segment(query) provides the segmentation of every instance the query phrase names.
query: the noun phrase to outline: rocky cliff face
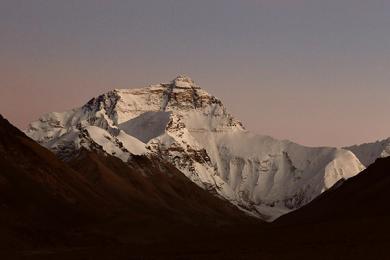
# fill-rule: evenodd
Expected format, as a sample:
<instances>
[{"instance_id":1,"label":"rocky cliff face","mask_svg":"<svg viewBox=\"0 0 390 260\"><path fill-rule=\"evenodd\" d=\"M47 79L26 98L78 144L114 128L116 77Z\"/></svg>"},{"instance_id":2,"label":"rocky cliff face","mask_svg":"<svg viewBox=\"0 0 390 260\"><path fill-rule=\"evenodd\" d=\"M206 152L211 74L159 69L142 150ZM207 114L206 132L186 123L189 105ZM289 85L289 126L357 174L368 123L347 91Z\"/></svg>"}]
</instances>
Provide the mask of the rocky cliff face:
<instances>
[{"instance_id":1,"label":"rocky cliff face","mask_svg":"<svg viewBox=\"0 0 390 260\"><path fill-rule=\"evenodd\" d=\"M268 220L295 209L307 203L341 179L346 179L358 173L365 168L352 153L346 150L333 148L309 148L287 141L280 141L267 136L256 135L246 131L242 124L228 113L221 101L196 85L189 77L179 76L170 83L154 85L139 89L126 89L114 90L91 100L83 107L62 113L51 113L32 123L26 133L31 137L58 154L65 159L69 158L82 147L89 149L94 146L127 162L133 154L147 154L159 157L180 169L185 175L199 186L227 199L244 210Z\"/></svg>"}]
</instances>

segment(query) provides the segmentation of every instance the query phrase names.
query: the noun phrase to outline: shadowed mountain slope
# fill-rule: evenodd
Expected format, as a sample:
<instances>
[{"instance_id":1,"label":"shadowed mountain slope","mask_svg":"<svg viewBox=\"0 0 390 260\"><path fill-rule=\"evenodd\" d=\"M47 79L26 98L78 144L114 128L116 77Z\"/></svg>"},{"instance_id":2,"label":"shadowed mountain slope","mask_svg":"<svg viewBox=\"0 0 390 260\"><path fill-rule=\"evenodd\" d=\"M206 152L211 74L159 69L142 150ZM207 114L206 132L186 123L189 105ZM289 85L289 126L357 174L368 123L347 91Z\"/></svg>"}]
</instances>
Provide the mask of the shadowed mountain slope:
<instances>
[{"instance_id":1,"label":"shadowed mountain slope","mask_svg":"<svg viewBox=\"0 0 390 260\"><path fill-rule=\"evenodd\" d=\"M379 219L390 217L390 204L387 202L390 197L390 158L380 158L373 164L360 174L345 181L341 182L332 189L326 192L309 204L294 212L280 218L277 222L284 223L299 223L320 222L361 221L372 220L372 224L376 224Z\"/></svg>"},{"instance_id":2,"label":"shadowed mountain slope","mask_svg":"<svg viewBox=\"0 0 390 260\"><path fill-rule=\"evenodd\" d=\"M0 122L0 214L1 222L0 249L28 249L54 247L120 244L125 243L146 244L175 236L187 235L182 232L187 229L212 229L235 224L258 223L258 221L248 216L226 201L222 200L197 186L171 165L143 156L134 156L127 164L119 159L100 152L83 150L68 164L61 161L51 152L37 144L1 117Z\"/></svg>"},{"instance_id":3,"label":"shadowed mountain slope","mask_svg":"<svg viewBox=\"0 0 390 260\"><path fill-rule=\"evenodd\" d=\"M99 150L80 150L67 165L59 160L49 151L37 144L1 117L0 122L0 230L0 256L11 254L36 259L127 259L132 258L169 259L345 259L386 259L390 237L390 209L388 205L390 178L390 158L380 159L359 175L338 184L304 207L282 217L272 224L261 223L247 216L226 201L222 200L197 186L170 164L162 163L159 159L142 156L134 156L126 163Z\"/></svg>"}]
</instances>

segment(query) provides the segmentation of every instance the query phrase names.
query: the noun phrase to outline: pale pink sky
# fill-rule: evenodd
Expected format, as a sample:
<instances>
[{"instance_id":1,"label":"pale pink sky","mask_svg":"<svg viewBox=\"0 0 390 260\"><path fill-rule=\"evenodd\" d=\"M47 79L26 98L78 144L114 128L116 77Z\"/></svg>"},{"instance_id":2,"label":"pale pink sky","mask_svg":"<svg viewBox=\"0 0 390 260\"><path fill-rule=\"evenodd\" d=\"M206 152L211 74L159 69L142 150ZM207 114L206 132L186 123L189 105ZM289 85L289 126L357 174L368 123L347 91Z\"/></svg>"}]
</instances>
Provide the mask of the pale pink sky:
<instances>
[{"instance_id":1,"label":"pale pink sky","mask_svg":"<svg viewBox=\"0 0 390 260\"><path fill-rule=\"evenodd\" d=\"M140 87L153 83L166 82L182 73L189 75L202 87L221 99L230 112L244 123L246 127L254 132L313 146L320 145L339 146L372 141L390 136L389 104L390 98L390 6L386 1L340 0L291 0L287 6L284 1L235 1L231 0L199 1L91 1L32 1L6 0L0 2L0 112L21 129L47 111L60 111L82 105L92 97L114 88Z\"/></svg>"}]
</instances>

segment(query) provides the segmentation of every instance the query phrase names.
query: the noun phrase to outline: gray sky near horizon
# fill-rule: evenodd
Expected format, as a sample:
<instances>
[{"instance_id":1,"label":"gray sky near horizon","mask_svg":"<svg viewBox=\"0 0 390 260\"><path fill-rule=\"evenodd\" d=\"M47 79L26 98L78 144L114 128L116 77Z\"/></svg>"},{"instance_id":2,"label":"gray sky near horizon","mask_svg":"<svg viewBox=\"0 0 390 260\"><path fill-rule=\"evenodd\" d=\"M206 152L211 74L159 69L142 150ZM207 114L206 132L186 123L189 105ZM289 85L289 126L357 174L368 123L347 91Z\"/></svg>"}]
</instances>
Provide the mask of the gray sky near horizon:
<instances>
[{"instance_id":1,"label":"gray sky near horizon","mask_svg":"<svg viewBox=\"0 0 390 260\"><path fill-rule=\"evenodd\" d=\"M0 0L0 112L18 127L24 128L43 113L64 110L82 105L92 97L114 88L129 88L169 81L179 74L187 74L200 86L221 99L230 112L251 131L312 146L322 145L339 146L372 141L390 136L390 1L380 0L199 0L141 0L137 1L69 0Z\"/></svg>"}]
</instances>

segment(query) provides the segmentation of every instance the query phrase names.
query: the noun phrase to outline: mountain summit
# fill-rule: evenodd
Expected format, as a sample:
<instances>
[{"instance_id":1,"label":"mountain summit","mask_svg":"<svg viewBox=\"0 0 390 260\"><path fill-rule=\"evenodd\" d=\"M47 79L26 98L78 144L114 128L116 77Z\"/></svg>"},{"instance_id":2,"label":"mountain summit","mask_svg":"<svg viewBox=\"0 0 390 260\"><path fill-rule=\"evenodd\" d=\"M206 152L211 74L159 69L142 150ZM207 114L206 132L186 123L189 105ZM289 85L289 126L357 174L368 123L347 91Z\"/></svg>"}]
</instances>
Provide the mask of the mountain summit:
<instances>
[{"instance_id":1,"label":"mountain summit","mask_svg":"<svg viewBox=\"0 0 390 260\"><path fill-rule=\"evenodd\" d=\"M347 179L362 171L364 167L352 152L342 149L322 147L314 148L305 147L288 141L280 141L268 136L258 135L246 131L241 122L228 113L221 101L195 84L193 80L185 76L178 76L169 83L158 84L138 89L116 89L92 99L82 107L61 113L50 113L43 116L37 121L30 124L26 134L59 155L64 160L71 160L82 147L92 151L96 149L117 157L126 162L139 153L157 157L172 164L199 186L228 200L250 214L256 215L266 220L271 220L281 215L304 205L332 186L341 179Z\"/></svg>"}]
</instances>

